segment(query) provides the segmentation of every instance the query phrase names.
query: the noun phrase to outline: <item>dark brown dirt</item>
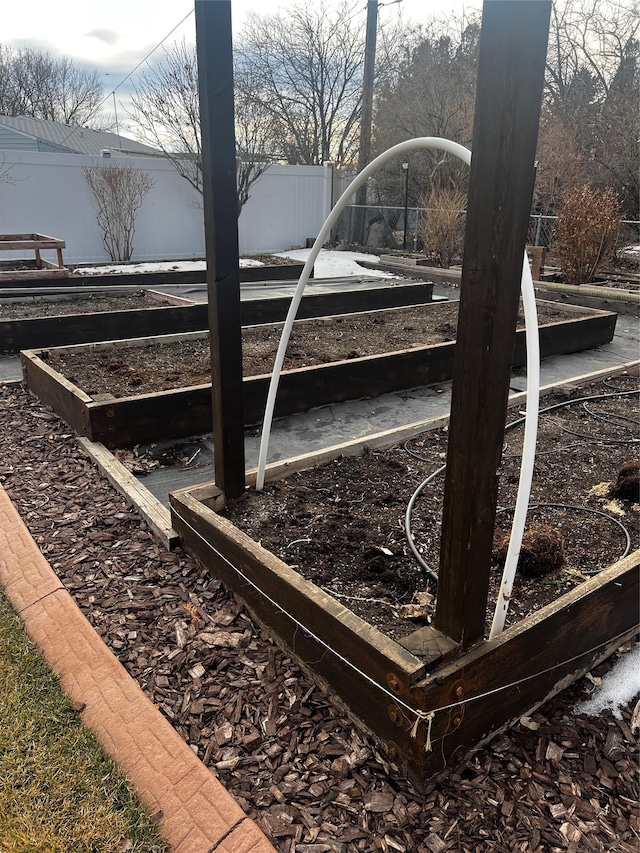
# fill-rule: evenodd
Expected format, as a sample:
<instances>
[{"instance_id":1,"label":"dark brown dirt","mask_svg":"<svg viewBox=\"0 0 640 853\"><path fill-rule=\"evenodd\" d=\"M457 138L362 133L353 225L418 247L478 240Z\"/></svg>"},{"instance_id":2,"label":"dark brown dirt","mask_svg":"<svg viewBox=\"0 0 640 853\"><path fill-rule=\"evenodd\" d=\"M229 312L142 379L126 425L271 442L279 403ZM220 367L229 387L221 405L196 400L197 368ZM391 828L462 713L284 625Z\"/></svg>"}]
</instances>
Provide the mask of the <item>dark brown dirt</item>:
<instances>
[{"instance_id":1,"label":"dark brown dirt","mask_svg":"<svg viewBox=\"0 0 640 853\"><path fill-rule=\"evenodd\" d=\"M371 452L361 458L344 458L266 486L260 494L252 491L225 513L235 524L306 577L342 601L360 616L392 637L404 636L429 620L433 607L418 607L421 618L402 618L408 607L428 585L404 538L404 515L412 493L426 477L442 466L446 457L448 433L446 427L383 452ZM632 548L640 546L639 511L637 500L613 499L612 492L620 466L639 448L640 421L637 394L588 402L586 411L580 402L542 415L532 491L532 504L554 504L529 510L528 527L547 525L560 530L567 564L542 578L518 577L509 613L508 625L550 601L621 557L626 547L625 533L616 520L628 527ZM438 569L444 476L437 476L418 499L412 518L413 536L428 567ZM507 432L499 483L499 507L514 505L520 469L523 424ZM573 397L637 389L637 377L623 376L575 392ZM497 531L509 533L511 513L507 509L497 514ZM493 602L498 592L501 570L498 554L490 588ZM543 399L543 408L568 400L563 394Z\"/></svg>"},{"instance_id":2,"label":"dark brown dirt","mask_svg":"<svg viewBox=\"0 0 640 853\"><path fill-rule=\"evenodd\" d=\"M337 317L327 320L300 321L296 323L290 339L284 366L288 369L333 362L455 340L458 303L452 302ZM48 358L51 366L89 394L109 393L119 397L208 383L210 379L209 344L206 338L159 344L151 343L143 348L120 348L116 351L80 351L63 355L53 351ZM243 369L246 376L265 374L272 371L283 324L265 327L250 327L243 330ZM576 316L565 306L547 302L538 304L540 324L555 322Z\"/></svg>"},{"instance_id":3,"label":"dark brown dirt","mask_svg":"<svg viewBox=\"0 0 640 853\"><path fill-rule=\"evenodd\" d=\"M617 721L608 711L598 717L576 716L573 705L594 687L586 678L471 757L434 780L431 791L419 796L379 755L374 744L355 729L328 697L276 648L218 582L182 552L167 553L159 547L133 511L79 452L67 426L18 385L0 387L0 479L43 551L92 624L161 711L271 839L280 853L444 853L534 853L603 851L634 853L640 828L638 809L637 742L630 728L631 707ZM596 681L608 667L602 664L590 674Z\"/></svg>"},{"instance_id":4,"label":"dark brown dirt","mask_svg":"<svg viewBox=\"0 0 640 853\"><path fill-rule=\"evenodd\" d=\"M22 301L9 301L3 300L0 291L0 320L21 319L115 311L131 310L162 307L174 304L171 300L152 296L143 291L139 291L135 293L110 296L102 294L89 294L85 296L62 298L53 298L38 297Z\"/></svg>"}]
</instances>

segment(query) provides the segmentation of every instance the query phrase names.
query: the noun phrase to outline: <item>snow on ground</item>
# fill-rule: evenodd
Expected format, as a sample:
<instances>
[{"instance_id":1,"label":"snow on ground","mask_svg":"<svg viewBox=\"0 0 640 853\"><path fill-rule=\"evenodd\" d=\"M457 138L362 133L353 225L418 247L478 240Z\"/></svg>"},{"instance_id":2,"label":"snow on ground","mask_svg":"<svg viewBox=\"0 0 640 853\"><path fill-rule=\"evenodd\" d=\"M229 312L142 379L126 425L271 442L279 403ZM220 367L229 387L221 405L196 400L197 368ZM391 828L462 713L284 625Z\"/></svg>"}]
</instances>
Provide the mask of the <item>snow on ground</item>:
<instances>
[{"instance_id":1,"label":"snow on ground","mask_svg":"<svg viewBox=\"0 0 640 853\"><path fill-rule=\"evenodd\" d=\"M375 255L345 251L336 251L321 249L314 266L314 274L316 278L327 278L365 275L372 278L393 278L397 275L379 270L373 270L360 266L356 261L363 260L378 263L380 259ZM306 262L312 249L300 249L283 252L278 252L276 256L285 257Z\"/></svg>"},{"instance_id":2,"label":"snow on ground","mask_svg":"<svg viewBox=\"0 0 640 853\"><path fill-rule=\"evenodd\" d=\"M87 276L124 273L129 274L156 272L193 271L206 269L206 260L198 261L174 261L118 264L112 265L103 265L92 267L80 267L74 272L78 275ZM240 259L240 268L265 266L263 262L252 259Z\"/></svg>"},{"instance_id":3,"label":"snow on ground","mask_svg":"<svg viewBox=\"0 0 640 853\"><path fill-rule=\"evenodd\" d=\"M393 278L395 274L364 268L356 262L362 260L378 262L378 256L357 252L335 251L322 249L316 261L314 272L316 278L329 278L355 276L377 278ZM124 273L134 274L140 273L205 270L206 261L166 261L162 262L135 263L79 267L74 274L85 276ZM276 257L290 258L295 260L306 261L310 253L310 248L274 253ZM240 268L264 266L263 262L249 258L240 258Z\"/></svg>"},{"instance_id":4,"label":"snow on ground","mask_svg":"<svg viewBox=\"0 0 640 853\"><path fill-rule=\"evenodd\" d=\"M600 684L589 698L577 704L574 709L577 714L585 714L591 716L595 716L605 709L611 709L616 718L622 719L621 707L629 703L640 694L640 643L631 651L621 656L615 666L604 675Z\"/></svg>"}]
</instances>

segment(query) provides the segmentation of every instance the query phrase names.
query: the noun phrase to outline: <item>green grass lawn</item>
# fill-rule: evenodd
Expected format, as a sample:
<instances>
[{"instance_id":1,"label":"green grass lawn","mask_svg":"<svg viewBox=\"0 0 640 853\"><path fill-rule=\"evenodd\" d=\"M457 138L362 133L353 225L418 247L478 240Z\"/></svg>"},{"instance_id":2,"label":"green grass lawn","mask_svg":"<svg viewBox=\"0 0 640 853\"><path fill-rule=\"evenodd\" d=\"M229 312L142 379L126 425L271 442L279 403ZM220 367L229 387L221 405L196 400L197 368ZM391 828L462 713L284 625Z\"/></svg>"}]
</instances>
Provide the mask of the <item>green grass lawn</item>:
<instances>
[{"instance_id":1,"label":"green grass lawn","mask_svg":"<svg viewBox=\"0 0 640 853\"><path fill-rule=\"evenodd\" d=\"M151 853L168 850L135 793L113 761L105 755L93 735L84 727L38 649L25 634L21 621L0 591L0 853L124 853L128 851Z\"/></svg>"}]
</instances>

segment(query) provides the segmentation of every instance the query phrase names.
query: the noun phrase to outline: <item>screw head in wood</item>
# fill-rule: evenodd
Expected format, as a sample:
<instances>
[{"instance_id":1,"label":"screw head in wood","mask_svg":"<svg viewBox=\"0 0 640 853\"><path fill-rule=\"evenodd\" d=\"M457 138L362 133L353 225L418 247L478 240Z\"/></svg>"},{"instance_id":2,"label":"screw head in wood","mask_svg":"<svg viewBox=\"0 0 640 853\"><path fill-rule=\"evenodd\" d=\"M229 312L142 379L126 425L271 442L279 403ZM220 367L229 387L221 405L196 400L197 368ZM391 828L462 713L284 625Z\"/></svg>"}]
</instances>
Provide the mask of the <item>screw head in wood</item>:
<instances>
[{"instance_id":1,"label":"screw head in wood","mask_svg":"<svg viewBox=\"0 0 640 853\"><path fill-rule=\"evenodd\" d=\"M387 753L390 760L397 763L400 757L400 751L398 745L392 741L387 742Z\"/></svg>"},{"instance_id":2,"label":"screw head in wood","mask_svg":"<svg viewBox=\"0 0 640 853\"><path fill-rule=\"evenodd\" d=\"M388 707L388 714L391 721L397 726L401 726L403 723L403 716L399 708L393 704Z\"/></svg>"},{"instance_id":3,"label":"screw head in wood","mask_svg":"<svg viewBox=\"0 0 640 853\"><path fill-rule=\"evenodd\" d=\"M386 678L387 684L392 691L397 694L401 693L402 686L400 681L398 677L393 673L389 673Z\"/></svg>"}]
</instances>

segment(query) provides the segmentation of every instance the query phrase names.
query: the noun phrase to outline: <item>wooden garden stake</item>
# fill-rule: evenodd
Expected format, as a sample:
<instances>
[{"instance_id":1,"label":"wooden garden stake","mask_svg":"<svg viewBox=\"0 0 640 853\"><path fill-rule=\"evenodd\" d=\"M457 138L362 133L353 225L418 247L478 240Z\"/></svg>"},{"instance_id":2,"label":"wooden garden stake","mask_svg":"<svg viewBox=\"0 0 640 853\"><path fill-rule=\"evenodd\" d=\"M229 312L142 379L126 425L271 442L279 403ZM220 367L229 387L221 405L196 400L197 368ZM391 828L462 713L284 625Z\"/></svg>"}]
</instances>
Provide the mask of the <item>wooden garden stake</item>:
<instances>
[{"instance_id":1,"label":"wooden garden stake","mask_svg":"<svg viewBox=\"0 0 640 853\"><path fill-rule=\"evenodd\" d=\"M212 382L215 482L228 498L238 497L245 489L244 428L242 385L242 356L236 174L236 155L234 117L231 6L230 0L195 0L195 13L202 140L202 161Z\"/></svg>"},{"instance_id":2,"label":"wooden garden stake","mask_svg":"<svg viewBox=\"0 0 640 853\"><path fill-rule=\"evenodd\" d=\"M524 252L533 185L534 163L540 112L551 3L546 0L485 0L483 8L466 230L457 339L454 363L450 428L445 487L438 594L435 626L465 648L483 637L486 612L498 482L497 471L501 457Z\"/></svg>"}]
</instances>

